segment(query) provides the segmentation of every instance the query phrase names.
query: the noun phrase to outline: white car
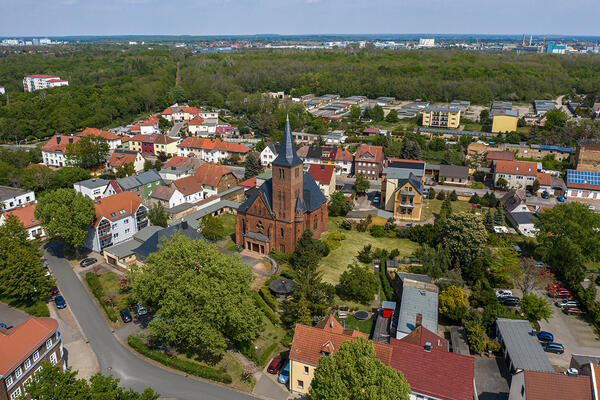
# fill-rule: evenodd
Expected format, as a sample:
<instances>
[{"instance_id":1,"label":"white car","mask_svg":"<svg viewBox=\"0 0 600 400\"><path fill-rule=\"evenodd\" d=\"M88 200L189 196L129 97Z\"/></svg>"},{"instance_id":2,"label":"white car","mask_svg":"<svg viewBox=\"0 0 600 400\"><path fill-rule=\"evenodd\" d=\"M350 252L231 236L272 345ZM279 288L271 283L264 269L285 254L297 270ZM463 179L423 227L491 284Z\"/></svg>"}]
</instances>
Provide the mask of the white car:
<instances>
[{"instance_id":1,"label":"white car","mask_svg":"<svg viewBox=\"0 0 600 400\"><path fill-rule=\"evenodd\" d=\"M514 296L513 295L512 291L507 289L502 289L497 291L496 290L495 294L497 298L510 297Z\"/></svg>"}]
</instances>

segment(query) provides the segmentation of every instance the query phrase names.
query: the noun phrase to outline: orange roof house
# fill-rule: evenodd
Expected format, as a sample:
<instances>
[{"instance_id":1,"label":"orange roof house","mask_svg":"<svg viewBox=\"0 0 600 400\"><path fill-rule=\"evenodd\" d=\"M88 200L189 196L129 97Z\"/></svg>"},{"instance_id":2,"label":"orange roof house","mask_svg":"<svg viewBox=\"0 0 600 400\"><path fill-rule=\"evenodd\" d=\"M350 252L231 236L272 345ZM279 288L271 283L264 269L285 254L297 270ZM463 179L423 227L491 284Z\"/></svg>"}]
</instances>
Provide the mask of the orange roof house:
<instances>
[{"instance_id":1,"label":"orange roof house","mask_svg":"<svg viewBox=\"0 0 600 400\"><path fill-rule=\"evenodd\" d=\"M107 141L120 140L120 136L119 136L114 133L94 128L90 128L88 127L83 130L78 136L84 137L87 136L92 136L101 137L107 140Z\"/></svg>"}]
</instances>

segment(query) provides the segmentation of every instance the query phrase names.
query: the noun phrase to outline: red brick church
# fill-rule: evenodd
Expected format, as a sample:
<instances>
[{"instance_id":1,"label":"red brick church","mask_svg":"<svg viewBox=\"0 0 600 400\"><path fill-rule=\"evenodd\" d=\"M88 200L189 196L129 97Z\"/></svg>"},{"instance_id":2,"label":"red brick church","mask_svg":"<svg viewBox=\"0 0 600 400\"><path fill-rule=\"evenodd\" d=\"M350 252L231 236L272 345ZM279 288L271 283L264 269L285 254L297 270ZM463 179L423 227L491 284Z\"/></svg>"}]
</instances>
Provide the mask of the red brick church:
<instances>
[{"instance_id":1,"label":"red brick church","mask_svg":"<svg viewBox=\"0 0 600 400\"><path fill-rule=\"evenodd\" d=\"M311 175L303 172L303 162L297 155L293 141L290 126L287 119L279 154L272 163L272 178L266 181L239 207L236 222L236 243L244 248L260 254L268 254L271 249L275 249L285 253L294 252L297 241L306 229L312 229L315 238L319 238L322 233L327 230L328 218L326 199Z\"/></svg>"}]
</instances>

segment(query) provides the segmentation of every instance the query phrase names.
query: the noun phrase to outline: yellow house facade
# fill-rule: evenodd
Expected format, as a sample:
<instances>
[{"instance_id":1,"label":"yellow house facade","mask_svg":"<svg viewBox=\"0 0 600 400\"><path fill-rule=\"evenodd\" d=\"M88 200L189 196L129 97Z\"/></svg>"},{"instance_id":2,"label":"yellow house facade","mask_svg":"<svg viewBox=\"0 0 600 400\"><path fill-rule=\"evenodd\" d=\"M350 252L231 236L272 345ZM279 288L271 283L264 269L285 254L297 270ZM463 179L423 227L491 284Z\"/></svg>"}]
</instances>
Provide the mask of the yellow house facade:
<instances>
[{"instance_id":1,"label":"yellow house facade","mask_svg":"<svg viewBox=\"0 0 600 400\"><path fill-rule=\"evenodd\" d=\"M497 133L501 133L512 132L517 130L518 115L516 111L510 110L499 110L494 113L493 117L492 128L492 132Z\"/></svg>"},{"instance_id":2,"label":"yellow house facade","mask_svg":"<svg viewBox=\"0 0 600 400\"><path fill-rule=\"evenodd\" d=\"M421 178L411 172L407 178L400 179L398 178L392 178L387 175L383 175L381 197L385 211L392 211L395 219L410 221L420 221L423 202L423 187Z\"/></svg>"},{"instance_id":3,"label":"yellow house facade","mask_svg":"<svg viewBox=\"0 0 600 400\"><path fill-rule=\"evenodd\" d=\"M455 129L459 128L461 111L457 108L431 107L426 107L423 112L423 118L422 125L426 127L438 128Z\"/></svg>"}]
</instances>

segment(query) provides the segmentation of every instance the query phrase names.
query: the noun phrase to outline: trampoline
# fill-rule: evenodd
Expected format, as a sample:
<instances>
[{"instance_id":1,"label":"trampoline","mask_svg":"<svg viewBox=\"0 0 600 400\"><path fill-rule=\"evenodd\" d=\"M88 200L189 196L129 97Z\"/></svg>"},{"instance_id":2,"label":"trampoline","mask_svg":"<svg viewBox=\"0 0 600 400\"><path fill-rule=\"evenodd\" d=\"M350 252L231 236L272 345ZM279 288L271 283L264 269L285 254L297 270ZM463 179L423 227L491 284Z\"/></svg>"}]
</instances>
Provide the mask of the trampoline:
<instances>
[{"instance_id":1,"label":"trampoline","mask_svg":"<svg viewBox=\"0 0 600 400\"><path fill-rule=\"evenodd\" d=\"M365 320L369 318L369 313L366 311L358 311L354 313L354 317L359 320Z\"/></svg>"}]
</instances>

